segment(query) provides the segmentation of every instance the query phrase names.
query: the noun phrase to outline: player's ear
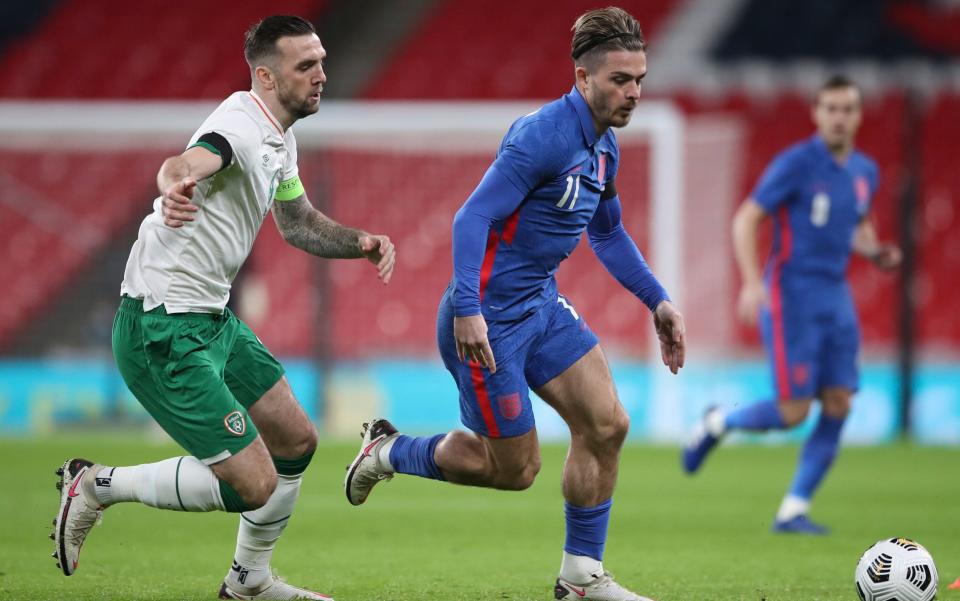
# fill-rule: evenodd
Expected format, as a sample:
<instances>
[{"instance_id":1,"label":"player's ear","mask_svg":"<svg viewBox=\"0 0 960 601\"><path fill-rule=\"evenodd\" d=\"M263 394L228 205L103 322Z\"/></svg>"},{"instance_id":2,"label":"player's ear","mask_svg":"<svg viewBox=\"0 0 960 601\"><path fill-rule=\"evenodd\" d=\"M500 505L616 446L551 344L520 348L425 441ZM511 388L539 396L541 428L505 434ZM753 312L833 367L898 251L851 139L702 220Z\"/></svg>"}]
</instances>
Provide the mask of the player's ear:
<instances>
[{"instance_id":1,"label":"player's ear","mask_svg":"<svg viewBox=\"0 0 960 601\"><path fill-rule=\"evenodd\" d=\"M254 71L254 77L263 89L270 90L275 89L275 77L271 69L265 65L258 65Z\"/></svg>"},{"instance_id":2,"label":"player's ear","mask_svg":"<svg viewBox=\"0 0 960 601\"><path fill-rule=\"evenodd\" d=\"M578 87L585 85L589 75L588 71L586 67L582 65L577 65L575 68L575 81Z\"/></svg>"}]
</instances>

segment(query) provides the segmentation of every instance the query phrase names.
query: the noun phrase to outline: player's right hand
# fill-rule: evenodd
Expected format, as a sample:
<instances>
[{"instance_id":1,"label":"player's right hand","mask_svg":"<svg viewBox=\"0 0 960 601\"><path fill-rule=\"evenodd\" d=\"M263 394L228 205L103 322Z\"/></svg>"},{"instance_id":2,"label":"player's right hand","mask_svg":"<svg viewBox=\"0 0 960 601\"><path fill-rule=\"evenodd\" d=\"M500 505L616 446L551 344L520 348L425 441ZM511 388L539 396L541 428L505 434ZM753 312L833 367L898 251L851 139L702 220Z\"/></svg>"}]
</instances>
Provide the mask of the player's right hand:
<instances>
[{"instance_id":1,"label":"player's right hand","mask_svg":"<svg viewBox=\"0 0 960 601\"><path fill-rule=\"evenodd\" d=\"M756 324L761 307L767 306L769 302L768 294L766 288L762 282L757 282L750 284L744 284L740 291L737 306L737 312L741 321L747 325L752 326Z\"/></svg>"},{"instance_id":2,"label":"player's right hand","mask_svg":"<svg viewBox=\"0 0 960 601\"><path fill-rule=\"evenodd\" d=\"M165 225L172 228L178 228L183 226L185 222L194 220L193 215L199 208L190 202L192 198L197 182L194 177L186 177L174 183L165 190L161 199L161 207Z\"/></svg>"},{"instance_id":3,"label":"player's right hand","mask_svg":"<svg viewBox=\"0 0 960 601\"><path fill-rule=\"evenodd\" d=\"M482 315L477 315L454 318L454 334L458 357L462 361L475 362L486 368L492 373L496 373L496 362L487 335L487 325Z\"/></svg>"}]
</instances>

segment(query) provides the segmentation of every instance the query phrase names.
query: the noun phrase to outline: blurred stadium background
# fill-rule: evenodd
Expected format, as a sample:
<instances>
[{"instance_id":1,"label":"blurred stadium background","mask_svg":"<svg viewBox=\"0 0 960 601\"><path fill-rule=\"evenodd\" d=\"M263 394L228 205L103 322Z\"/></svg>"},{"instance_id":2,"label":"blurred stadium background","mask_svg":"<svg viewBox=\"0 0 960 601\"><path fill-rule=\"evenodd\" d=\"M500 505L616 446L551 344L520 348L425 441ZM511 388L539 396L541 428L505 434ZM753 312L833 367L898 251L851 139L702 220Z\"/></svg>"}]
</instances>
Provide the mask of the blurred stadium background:
<instances>
[{"instance_id":1,"label":"blurred stadium background","mask_svg":"<svg viewBox=\"0 0 960 601\"><path fill-rule=\"evenodd\" d=\"M454 213L483 173L509 120L572 86L568 31L577 14L601 4L572 0L403 0L284 0L238 4L203 0L133 3L116 0L41 0L3 4L0 13L0 253L5 282L0 311L0 435L37 435L72 428L149 428L150 420L125 389L110 356L110 330L126 256L155 195L155 174L163 158L180 150L207 112L228 93L250 87L241 49L243 30L266 13L295 13L313 20L328 51L326 94L319 114L297 125L301 174L313 203L339 221L390 235L398 246L400 266L385 290L361 262L318 261L286 245L267 222L235 287L232 306L284 363L298 395L325 435L355 434L360 420L381 412L413 432L446 430L458 424L456 392L435 351L434 310L451 272L450 225ZM729 243L729 218L775 152L812 131L808 108L812 91L829 75L841 71L857 80L865 92L865 118L857 145L879 161L883 182L872 213L883 238L897 240L907 253L903 271L891 277L855 258L850 273L864 328L863 385L845 436L850 443L887 443L904 436L922 443L960 445L960 286L956 285L960 261L960 170L953 166L960 132L960 2L947 0L625 0L617 3L638 17L649 39L649 73L643 89L654 119L675 119L674 147L667 153L643 133L625 146L620 181L628 228L662 277L672 283L689 324L691 360L678 378L664 378L652 358L649 314L605 273L588 249L580 248L561 269L561 288L606 344L636 440L675 442L708 403L744 403L770 395L771 385L756 333L734 323L733 306L739 285ZM650 184L661 167L669 173L678 213ZM544 437L564 437L563 424L541 407L537 419ZM656 227L655 213L665 209L679 221L678 235ZM802 431L771 440L794 440Z\"/></svg>"}]
</instances>

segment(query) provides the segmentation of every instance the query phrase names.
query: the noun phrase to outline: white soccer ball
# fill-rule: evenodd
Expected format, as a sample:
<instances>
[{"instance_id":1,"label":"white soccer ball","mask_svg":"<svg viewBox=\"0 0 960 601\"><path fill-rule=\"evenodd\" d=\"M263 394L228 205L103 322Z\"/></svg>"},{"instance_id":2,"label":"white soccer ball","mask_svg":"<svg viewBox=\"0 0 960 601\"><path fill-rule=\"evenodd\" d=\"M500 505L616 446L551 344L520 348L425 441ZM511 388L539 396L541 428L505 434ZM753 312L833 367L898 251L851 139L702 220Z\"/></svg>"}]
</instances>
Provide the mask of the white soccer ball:
<instances>
[{"instance_id":1,"label":"white soccer ball","mask_svg":"<svg viewBox=\"0 0 960 601\"><path fill-rule=\"evenodd\" d=\"M937 594L938 574L932 557L924 547L914 541L903 538L883 539L867 549L860 559L855 574L856 588L861 601L930 601Z\"/></svg>"}]
</instances>

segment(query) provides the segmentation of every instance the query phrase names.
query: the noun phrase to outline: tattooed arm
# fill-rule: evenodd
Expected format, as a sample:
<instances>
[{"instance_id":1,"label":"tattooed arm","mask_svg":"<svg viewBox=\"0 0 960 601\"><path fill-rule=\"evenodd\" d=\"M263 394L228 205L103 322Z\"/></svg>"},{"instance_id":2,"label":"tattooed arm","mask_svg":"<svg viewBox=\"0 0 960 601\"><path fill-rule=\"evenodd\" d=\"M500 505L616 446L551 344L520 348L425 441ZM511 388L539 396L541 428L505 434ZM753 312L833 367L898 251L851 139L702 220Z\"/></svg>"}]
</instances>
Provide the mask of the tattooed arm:
<instances>
[{"instance_id":1,"label":"tattooed arm","mask_svg":"<svg viewBox=\"0 0 960 601\"><path fill-rule=\"evenodd\" d=\"M344 226L332 220L314 208L304 194L294 200L273 202L273 214L278 228L285 241L293 246L316 256L327 258L359 258L363 256L359 241L366 233L356 229Z\"/></svg>"},{"instance_id":2,"label":"tattooed arm","mask_svg":"<svg viewBox=\"0 0 960 601\"><path fill-rule=\"evenodd\" d=\"M387 236L369 234L364 231L344 226L330 219L311 205L305 194L288 201L276 201L273 205L273 213L278 229L286 242L313 255L326 258L366 258L377 266L380 279L385 283L389 283L396 257L394 246Z\"/></svg>"}]
</instances>

